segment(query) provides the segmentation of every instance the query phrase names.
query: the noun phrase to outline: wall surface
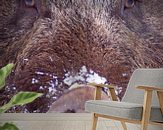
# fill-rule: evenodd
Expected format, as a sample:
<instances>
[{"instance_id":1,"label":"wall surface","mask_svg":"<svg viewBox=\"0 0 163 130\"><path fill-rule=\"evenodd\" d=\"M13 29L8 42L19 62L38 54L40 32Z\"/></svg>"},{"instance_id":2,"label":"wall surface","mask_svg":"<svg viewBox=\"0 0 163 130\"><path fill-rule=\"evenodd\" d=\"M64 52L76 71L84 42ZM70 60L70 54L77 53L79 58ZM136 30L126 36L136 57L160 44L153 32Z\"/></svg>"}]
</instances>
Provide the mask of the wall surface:
<instances>
[{"instance_id":1,"label":"wall surface","mask_svg":"<svg viewBox=\"0 0 163 130\"><path fill-rule=\"evenodd\" d=\"M54 108L61 112L80 112L84 111L83 103L87 100L93 98L92 93L95 91L86 85L80 85L90 82L113 84L117 87L117 94L121 100L123 96L130 76L136 68L158 68L163 67L163 9L163 1L161 0L102 0L13 0L12 2L9 0L1 0L0 5L0 67L12 62L15 64L15 68L7 81L7 85L5 89L0 91L0 105L5 104L13 95L19 91L35 91L44 93L44 96L38 99L34 102L28 105L21 107L15 107L8 111L11 112L47 112L49 109L52 103L56 105ZM104 98L107 90L104 88ZM77 101L79 104L74 105Z\"/></svg>"}]
</instances>

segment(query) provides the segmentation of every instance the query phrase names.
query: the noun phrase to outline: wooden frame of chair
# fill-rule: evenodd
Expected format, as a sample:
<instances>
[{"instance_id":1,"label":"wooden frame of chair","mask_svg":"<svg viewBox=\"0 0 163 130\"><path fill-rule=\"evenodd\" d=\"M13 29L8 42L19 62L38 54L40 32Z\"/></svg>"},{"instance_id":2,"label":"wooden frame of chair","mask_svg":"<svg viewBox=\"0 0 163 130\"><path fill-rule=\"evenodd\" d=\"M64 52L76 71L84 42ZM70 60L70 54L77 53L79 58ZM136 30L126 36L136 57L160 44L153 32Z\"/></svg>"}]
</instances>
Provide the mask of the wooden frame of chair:
<instances>
[{"instance_id":1,"label":"wooden frame of chair","mask_svg":"<svg viewBox=\"0 0 163 130\"><path fill-rule=\"evenodd\" d=\"M143 89L145 91L144 98L144 103L143 107L142 120L132 120L116 117L109 116L95 113L93 113L92 128L92 130L96 130L96 129L98 118L99 117L107 118L120 121L124 130L127 130L127 127L125 123L128 123L141 124L141 130L147 130L148 124L157 125L163 126L163 123L153 122L149 122L151 109L152 95L153 91L156 91L159 101L162 114L163 114L163 89L155 87L141 86L136 87L139 89ZM101 100L101 91L103 87L107 87L109 90L110 95L112 100L114 101L118 101L118 99L115 92L115 87L110 85L99 84L93 83L89 83L89 85L94 86L96 88L95 91L94 100Z\"/></svg>"}]
</instances>

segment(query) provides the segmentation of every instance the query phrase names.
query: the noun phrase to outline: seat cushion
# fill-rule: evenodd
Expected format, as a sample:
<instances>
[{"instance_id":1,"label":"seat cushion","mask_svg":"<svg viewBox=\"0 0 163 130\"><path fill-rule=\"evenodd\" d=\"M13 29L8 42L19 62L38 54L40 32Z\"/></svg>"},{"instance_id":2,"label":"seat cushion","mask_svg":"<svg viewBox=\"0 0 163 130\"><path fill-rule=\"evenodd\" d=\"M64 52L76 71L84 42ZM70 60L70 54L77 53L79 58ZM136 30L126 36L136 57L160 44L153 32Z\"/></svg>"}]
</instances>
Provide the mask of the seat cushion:
<instances>
[{"instance_id":1,"label":"seat cushion","mask_svg":"<svg viewBox=\"0 0 163 130\"><path fill-rule=\"evenodd\" d=\"M90 100L86 102L85 106L85 110L89 112L93 112L98 114L102 114L115 117L119 117L127 119L136 120L141 120L142 116L143 106L142 104L131 103L123 102L112 101L98 100ZM151 121L159 122L163 122L163 117L161 113L160 108L154 107L152 107L151 116Z\"/></svg>"}]
</instances>

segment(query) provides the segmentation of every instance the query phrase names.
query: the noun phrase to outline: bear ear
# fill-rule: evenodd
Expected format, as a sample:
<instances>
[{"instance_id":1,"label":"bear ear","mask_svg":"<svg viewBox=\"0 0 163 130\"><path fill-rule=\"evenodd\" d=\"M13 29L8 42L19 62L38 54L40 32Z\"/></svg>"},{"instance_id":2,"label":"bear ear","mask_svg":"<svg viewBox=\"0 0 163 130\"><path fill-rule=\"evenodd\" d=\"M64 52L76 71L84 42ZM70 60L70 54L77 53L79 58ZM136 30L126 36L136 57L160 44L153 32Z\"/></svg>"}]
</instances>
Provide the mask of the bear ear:
<instances>
[{"instance_id":1,"label":"bear ear","mask_svg":"<svg viewBox=\"0 0 163 130\"><path fill-rule=\"evenodd\" d=\"M31 7L33 7L35 4L35 0L24 0L26 6Z\"/></svg>"},{"instance_id":2,"label":"bear ear","mask_svg":"<svg viewBox=\"0 0 163 130\"><path fill-rule=\"evenodd\" d=\"M135 2L135 0L125 0L124 5L125 8L132 8L134 6Z\"/></svg>"}]
</instances>

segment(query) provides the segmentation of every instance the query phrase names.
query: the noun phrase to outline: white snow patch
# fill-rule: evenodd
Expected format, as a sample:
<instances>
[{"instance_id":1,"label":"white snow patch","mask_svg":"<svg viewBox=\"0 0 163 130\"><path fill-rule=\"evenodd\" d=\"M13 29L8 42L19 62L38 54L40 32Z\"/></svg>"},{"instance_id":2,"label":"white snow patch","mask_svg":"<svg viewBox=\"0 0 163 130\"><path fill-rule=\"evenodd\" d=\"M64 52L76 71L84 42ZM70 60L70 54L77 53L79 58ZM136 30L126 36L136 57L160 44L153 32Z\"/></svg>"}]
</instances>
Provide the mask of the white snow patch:
<instances>
[{"instance_id":1,"label":"white snow patch","mask_svg":"<svg viewBox=\"0 0 163 130\"><path fill-rule=\"evenodd\" d=\"M25 58L22 60L27 61L30 59Z\"/></svg>"},{"instance_id":2,"label":"white snow patch","mask_svg":"<svg viewBox=\"0 0 163 130\"><path fill-rule=\"evenodd\" d=\"M33 78L32 79L32 84L38 83L39 81L37 79Z\"/></svg>"},{"instance_id":3,"label":"white snow patch","mask_svg":"<svg viewBox=\"0 0 163 130\"><path fill-rule=\"evenodd\" d=\"M39 72L34 72L39 75L44 75L46 73L42 72L38 71Z\"/></svg>"},{"instance_id":4,"label":"white snow patch","mask_svg":"<svg viewBox=\"0 0 163 130\"><path fill-rule=\"evenodd\" d=\"M40 86L39 89L42 90L44 89L43 86Z\"/></svg>"},{"instance_id":5,"label":"white snow patch","mask_svg":"<svg viewBox=\"0 0 163 130\"><path fill-rule=\"evenodd\" d=\"M125 77L129 74L126 73L122 73L122 76Z\"/></svg>"},{"instance_id":6,"label":"white snow patch","mask_svg":"<svg viewBox=\"0 0 163 130\"><path fill-rule=\"evenodd\" d=\"M101 76L92 70L91 69L89 70L85 67L87 66L82 66L79 72L74 74L75 73L67 72L65 75L64 83L70 86L76 82L79 81L85 82L89 82L102 83L103 84L107 82L106 78Z\"/></svg>"}]
</instances>

